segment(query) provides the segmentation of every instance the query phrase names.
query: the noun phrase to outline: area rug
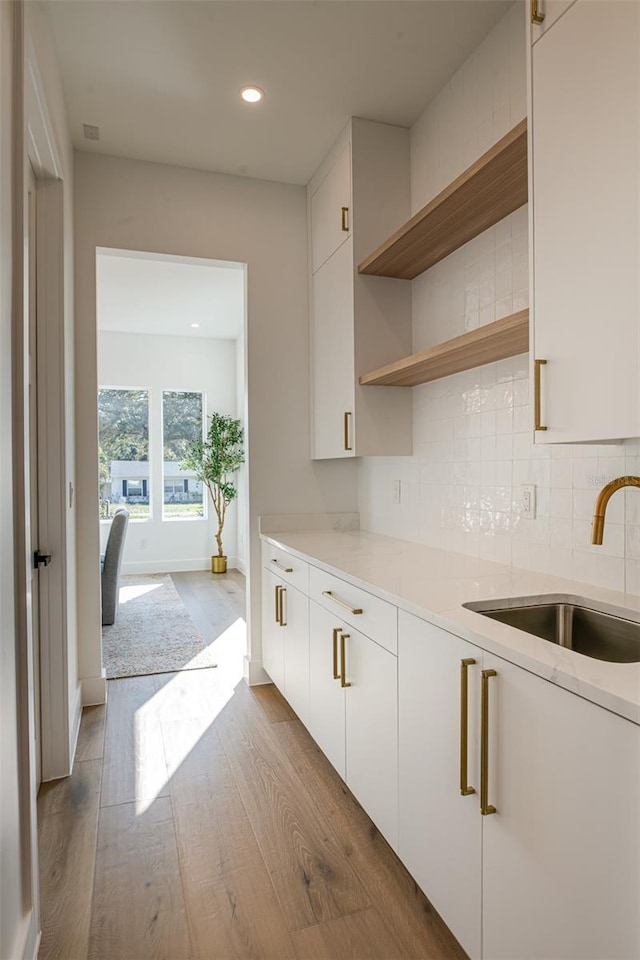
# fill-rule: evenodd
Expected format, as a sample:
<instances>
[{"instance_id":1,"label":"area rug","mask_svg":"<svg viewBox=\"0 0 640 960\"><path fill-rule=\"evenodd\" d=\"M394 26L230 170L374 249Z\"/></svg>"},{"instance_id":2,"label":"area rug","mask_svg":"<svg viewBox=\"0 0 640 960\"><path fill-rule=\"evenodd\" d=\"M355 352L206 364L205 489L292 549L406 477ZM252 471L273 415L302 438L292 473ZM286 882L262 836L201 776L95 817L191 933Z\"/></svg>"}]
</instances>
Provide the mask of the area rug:
<instances>
[{"instance_id":1,"label":"area rug","mask_svg":"<svg viewBox=\"0 0 640 960\"><path fill-rule=\"evenodd\" d=\"M109 679L215 666L213 650L207 646L182 601L169 574L122 576L120 582L120 604L115 624L102 627L104 665Z\"/></svg>"}]
</instances>

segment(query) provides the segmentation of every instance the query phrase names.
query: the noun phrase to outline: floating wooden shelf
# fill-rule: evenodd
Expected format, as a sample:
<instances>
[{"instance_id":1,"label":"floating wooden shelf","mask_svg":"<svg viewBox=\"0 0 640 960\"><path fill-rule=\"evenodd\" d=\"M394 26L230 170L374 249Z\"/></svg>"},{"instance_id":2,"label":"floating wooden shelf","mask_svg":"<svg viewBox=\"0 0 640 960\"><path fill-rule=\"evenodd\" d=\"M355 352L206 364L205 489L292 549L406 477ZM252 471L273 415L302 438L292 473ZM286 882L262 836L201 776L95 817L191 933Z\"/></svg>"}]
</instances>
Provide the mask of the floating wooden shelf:
<instances>
[{"instance_id":1,"label":"floating wooden shelf","mask_svg":"<svg viewBox=\"0 0 640 960\"><path fill-rule=\"evenodd\" d=\"M521 122L359 265L359 273L404 279L414 278L526 203L528 198L527 161L527 119Z\"/></svg>"},{"instance_id":2,"label":"floating wooden shelf","mask_svg":"<svg viewBox=\"0 0 640 960\"><path fill-rule=\"evenodd\" d=\"M529 348L529 311L526 309L471 331L428 349L392 363L359 377L360 385L415 386L488 363L527 352Z\"/></svg>"}]
</instances>

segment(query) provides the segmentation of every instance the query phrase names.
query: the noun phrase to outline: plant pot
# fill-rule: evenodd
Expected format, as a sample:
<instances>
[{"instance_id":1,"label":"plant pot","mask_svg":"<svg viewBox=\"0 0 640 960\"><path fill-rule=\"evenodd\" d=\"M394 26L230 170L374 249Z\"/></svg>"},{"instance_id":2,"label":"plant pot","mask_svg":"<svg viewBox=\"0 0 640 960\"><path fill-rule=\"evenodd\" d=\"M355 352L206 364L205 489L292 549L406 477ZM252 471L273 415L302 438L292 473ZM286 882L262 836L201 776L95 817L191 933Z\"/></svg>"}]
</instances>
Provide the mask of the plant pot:
<instances>
[{"instance_id":1,"label":"plant pot","mask_svg":"<svg viewBox=\"0 0 640 960\"><path fill-rule=\"evenodd\" d=\"M211 556L211 569L212 573L216 574L227 573L227 556Z\"/></svg>"}]
</instances>

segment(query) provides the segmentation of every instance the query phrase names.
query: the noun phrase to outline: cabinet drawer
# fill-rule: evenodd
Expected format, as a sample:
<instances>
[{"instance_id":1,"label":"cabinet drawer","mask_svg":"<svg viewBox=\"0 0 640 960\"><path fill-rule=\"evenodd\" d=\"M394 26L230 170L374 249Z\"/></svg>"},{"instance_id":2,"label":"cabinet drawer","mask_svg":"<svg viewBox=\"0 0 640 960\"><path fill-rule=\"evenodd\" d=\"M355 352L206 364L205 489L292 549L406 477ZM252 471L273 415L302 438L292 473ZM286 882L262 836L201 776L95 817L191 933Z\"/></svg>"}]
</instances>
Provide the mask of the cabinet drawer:
<instances>
[{"instance_id":1,"label":"cabinet drawer","mask_svg":"<svg viewBox=\"0 0 640 960\"><path fill-rule=\"evenodd\" d=\"M277 575L284 581L294 586L305 594L309 594L309 564L271 544L263 542L262 547L262 559L264 567Z\"/></svg>"},{"instance_id":2,"label":"cabinet drawer","mask_svg":"<svg viewBox=\"0 0 640 960\"><path fill-rule=\"evenodd\" d=\"M394 655L397 655L397 607L339 578L312 566L309 577L309 595L326 609L374 640Z\"/></svg>"}]
</instances>

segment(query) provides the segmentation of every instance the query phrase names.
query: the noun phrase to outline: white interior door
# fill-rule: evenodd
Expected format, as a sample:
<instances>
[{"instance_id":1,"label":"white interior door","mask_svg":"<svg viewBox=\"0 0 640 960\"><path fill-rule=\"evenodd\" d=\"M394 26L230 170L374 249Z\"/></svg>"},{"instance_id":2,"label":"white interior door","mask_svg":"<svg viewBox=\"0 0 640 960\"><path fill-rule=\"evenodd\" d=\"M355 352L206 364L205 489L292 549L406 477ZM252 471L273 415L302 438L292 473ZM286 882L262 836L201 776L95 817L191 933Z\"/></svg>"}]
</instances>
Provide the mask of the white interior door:
<instances>
[{"instance_id":1,"label":"white interior door","mask_svg":"<svg viewBox=\"0 0 640 960\"><path fill-rule=\"evenodd\" d=\"M39 550L38 456L37 365L37 308L36 285L36 183L33 171L29 168L27 257L28 258L29 384L29 484L30 510L30 552L34 559ZM40 784L42 776L41 751L41 705L40 682L40 630L39 567L34 562L30 566L32 579L30 592L31 600L33 675L35 725L34 723L35 743L36 789Z\"/></svg>"}]
</instances>

